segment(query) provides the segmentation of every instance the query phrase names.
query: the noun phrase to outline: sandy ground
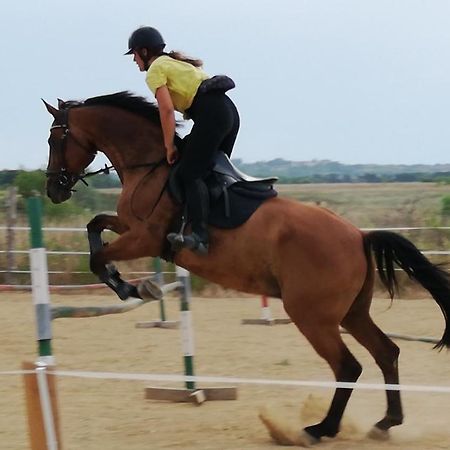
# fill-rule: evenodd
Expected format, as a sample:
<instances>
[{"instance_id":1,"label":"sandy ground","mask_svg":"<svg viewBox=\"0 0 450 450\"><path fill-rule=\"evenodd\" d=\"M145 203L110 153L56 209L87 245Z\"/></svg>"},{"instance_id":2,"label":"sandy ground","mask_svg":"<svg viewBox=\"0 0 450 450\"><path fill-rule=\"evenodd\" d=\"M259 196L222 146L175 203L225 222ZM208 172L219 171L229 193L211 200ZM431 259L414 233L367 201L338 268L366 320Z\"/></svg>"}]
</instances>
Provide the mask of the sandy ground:
<instances>
[{"instance_id":1,"label":"sandy ground","mask_svg":"<svg viewBox=\"0 0 450 450\"><path fill-rule=\"evenodd\" d=\"M329 389L313 388L241 385L238 389L238 400L207 402L200 406L143 400L146 382L67 378L58 378L58 385L63 441L65 450L222 449L277 449L258 417L259 409L264 407L290 427L298 429L317 420L332 395ZM261 326L241 325L241 318L259 318L259 300L255 298L194 298L192 307L194 320L196 350L195 363L197 375L233 376L251 378L305 380L332 380L331 372L293 325ZM158 304L150 304L127 314L89 319L61 319L54 322L54 352L60 369L98 371L177 374L183 371L179 330L135 329L135 322L159 317ZM354 393L346 413L347 424L338 438L320 444L317 448L336 449L394 449L423 450L450 448L450 394L404 393L405 424L393 430L390 442L376 442L365 437L366 432L384 415L385 400L383 391L359 391ZM0 293L0 338L1 348L0 371L19 370L22 360L35 360L36 348L33 308L30 294ZM372 309L375 320L387 332L440 337L443 329L443 318L432 300L398 300L389 309L390 301L378 299ZM445 351L439 353L426 343L397 341L401 348L400 371L403 384L450 385L450 355ZM29 449L21 376L2 376L0 387L0 450ZM362 382L381 382L382 378L370 355L349 337L344 337L364 367ZM111 295L52 295L54 304L99 304L116 302ZM168 318L178 318L178 300L173 298L167 301ZM271 300L273 316L285 317L280 301Z\"/></svg>"}]
</instances>

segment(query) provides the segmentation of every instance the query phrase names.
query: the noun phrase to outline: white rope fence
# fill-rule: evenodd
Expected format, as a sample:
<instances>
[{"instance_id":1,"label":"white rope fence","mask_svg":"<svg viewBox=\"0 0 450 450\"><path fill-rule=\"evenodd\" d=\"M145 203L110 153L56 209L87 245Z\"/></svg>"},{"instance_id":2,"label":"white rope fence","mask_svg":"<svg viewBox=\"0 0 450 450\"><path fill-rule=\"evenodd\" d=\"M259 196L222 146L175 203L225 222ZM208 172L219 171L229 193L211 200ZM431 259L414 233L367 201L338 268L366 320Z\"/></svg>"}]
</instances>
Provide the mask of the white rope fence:
<instances>
[{"instance_id":1,"label":"white rope fence","mask_svg":"<svg viewBox=\"0 0 450 450\"><path fill-rule=\"evenodd\" d=\"M373 231L377 230L390 231L405 231L428 230L450 230L450 226L440 226L438 227L381 227L359 228L363 231ZM43 227L41 230L51 232L86 232L86 228L79 228ZM5 230L10 229L16 231L28 231L31 229L26 226L16 226L14 227L0 226L0 230ZM109 229L104 231L110 231Z\"/></svg>"},{"instance_id":2,"label":"white rope fence","mask_svg":"<svg viewBox=\"0 0 450 450\"><path fill-rule=\"evenodd\" d=\"M362 231L372 231L376 230L391 231L443 230L450 230L450 227L393 227L371 228L361 228ZM47 255L87 256L91 253L87 251L58 251L46 250ZM86 232L86 228L70 228L48 227L43 227L42 230L49 232ZM440 250L427 250L420 252L425 255L450 255L450 251ZM28 231L31 229L26 226L9 227L4 226L0 226L0 230ZM0 250L0 254L12 253L15 254L29 254L29 250ZM14 273L21 274L30 273L30 271L22 270L16 270L10 271L4 270L0 270L0 273ZM150 272L129 272L131 273L145 275L152 273ZM54 271L48 273L57 274L66 272L60 271ZM91 273L87 271L81 271L79 272L71 272L74 273ZM68 290L73 286L67 286ZM23 285L22 287L29 287Z\"/></svg>"},{"instance_id":3,"label":"white rope fence","mask_svg":"<svg viewBox=\"0 0 450 450\"><path fill-rule=\"evenodd\" d=\"M46 250L47 255L76 255L78 256L83 255L87 255L91 254L87 251L56 251ZM422 251L421 253L425 255L449 255L450 251L427 250L429 251ZM0 250L0 254L10 253L17 254L29 254L29 250L14 250L12 251Z\"/></svg>"},{"instance_id":4,"label":"white rope fence","mask_svg":"<svg viewBox=\"0 0 450 450\"><path fill-rule=\"evenodd\" d=\"M374 231L378 230L387 231L410 231L433 230L450 230L450 226L442 226L440 227L395 227L359 228L363 231ZM43 227L42 232L80 232L87 233L86 228L79 228ZM91 254L87 251L56 251L48 250L45 252L49 255L73 255L78 256ZM12 230L15 231L29 231L31 227L25 226L16 226L14 227L0 226L0 231ZM450 251L429 250L421 252L425 255L450 255ZM17 254L28 254L30 250L0 250L0 254L10 253ZM110 231L109 229L104 231ZM22 271L23 274L26 271Z\"/></svg>"},{"instance_id":5,"label":"white rope fence","mask_svg":"<svg viewBox=\"0 0 450 450\"><path fill-rule=\"evenodd\" d=\"M48 374L56 376L77 378L111 380L140 381L189 382L202 383L256 385L292 387L314 387L330 389L342 388L346 389L365 390L381 390L429 393L450 393L450 386L424 385L392 384L339 382L327 381L287 380L233 377L211 376L195 376L164 374L150 374L107 372L81 371L55 370L48 369ZM31 374L36 372L32 370L18 370L16 371L0 371L0 376L7 376Z\"/></svg>"}]
</instances>

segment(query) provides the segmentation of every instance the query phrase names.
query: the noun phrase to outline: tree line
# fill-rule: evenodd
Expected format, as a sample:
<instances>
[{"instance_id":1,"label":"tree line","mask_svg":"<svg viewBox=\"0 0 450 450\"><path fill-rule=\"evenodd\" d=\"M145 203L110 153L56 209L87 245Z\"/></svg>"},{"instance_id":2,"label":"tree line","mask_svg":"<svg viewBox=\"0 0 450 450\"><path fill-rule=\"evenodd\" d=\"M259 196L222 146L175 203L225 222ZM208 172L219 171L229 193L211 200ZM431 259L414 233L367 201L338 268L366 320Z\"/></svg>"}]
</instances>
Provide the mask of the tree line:
<instances>
[{"instance_id":1,"label":"tree line","mask_svg":"<svg viewBox=\"0 0 450 450\"><path fill-rule=\"evenodd\" d=\"M450 172L437 172L431 173L417 172L415 173L379 174L373 173L367 173L359 175L353 175L332 173L328 174L317 174L305 176L292 176L288 177L282 176L279 177L279 182L286 184L301 184L324 183L379 183L402 182L429 182L450 184Z\"/></svg>"},{"instance_id":2,"label":"tree line","mask_svg":"<svg viewBox=\"0 0 450 450\"><path fill-rule=\"evenodd\" d=\"M116 206L117 195L113 195L102 192L101 189L121 187L120 182L116 174L100 175L89 179L89 188L80 182L77 185L71 201L58 205L52 204L45 194L45 172L41 170L28 171L20 170L2 170L0 174L0 189L4 189L12 185L16 186L20 195L19 208L24 208L23 199L33 195L39 194L43 197L45 211L48 216L54 218L61 218L86 212L93 212L106 209L115 210ZM363 183L410 182L436 182L450 184L450 172L424 173L419 172L388 175L378 175L370 173L355 176L336 174L321 174L305 177L280 177L280 183L298 184L313 183ZM442 215L450 218L450 195L442 197Z\"/></svg>"},{"instance_id":3,"label":"tree line","mask_svg":"<svg viewBox=\"0 0 450 450\"><path fill-rule=\"evenodd\" d=\"M450 172L418 172L394 173L390 174L386 173L375 173L370 172L362 174L350 174L334 173L302 175L297 176L278 174L280 184L301 184L324 183L377 183L400 182L434 182L450 184ZM4 170L0 172L0 190L8 186L18 184L26 189L29 187L39 190L43 189L45 182L45 176L44 171L40 170L31 171L17 170ZM111 173L107 175L102 174L89 179L89 184L93 187L98 189L113 188L120 188L121 184L117 174ZM270 172L258 173L253 173L249 172L250 175L257 176L271 176Z\"/></svg>"}]
</instances>

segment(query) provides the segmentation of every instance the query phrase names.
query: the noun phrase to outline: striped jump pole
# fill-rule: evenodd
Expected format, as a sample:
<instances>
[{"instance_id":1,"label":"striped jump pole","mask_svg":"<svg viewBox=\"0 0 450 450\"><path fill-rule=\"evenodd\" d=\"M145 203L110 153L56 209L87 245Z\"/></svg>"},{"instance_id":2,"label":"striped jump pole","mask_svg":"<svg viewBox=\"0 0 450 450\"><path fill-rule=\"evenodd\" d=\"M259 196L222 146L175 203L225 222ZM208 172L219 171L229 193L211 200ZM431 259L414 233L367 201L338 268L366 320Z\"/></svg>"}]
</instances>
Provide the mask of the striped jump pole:
<instances>
[{"instance_id":1,"label":"striped jump pole","mask_svg":"<svg viewBox=\"0 0 450 450\"><path fill-rule=\"evenodd\" d=\"M262 306L262 319L269 321L271 321L273 320L268 302L268 300L267 296L262 296L261 302Z\"/></svg>"},{"instance_id":2,"label":"striped jump pole","mask_svg":"<svg viewBox=\"0 0 450 450\"><path fill-rule=\"evenodd\" d=\"M38 361L43 364L52 365L56 362L52 354L51 341L52 337L51 324L51 311L46 250L44 244L42 233L42 203L40 197L32 197L27 200L27 210L30 227L30 260L32 287L32 297L35 308L35 313L37 329L38 351L39 356Z\"/></svg>"},{"instance_id":3,"label":"striped jump pole","mask_svg":"<svg viewBox=\"0 0 450 450\"><path fill-rule=\"evenodd\" d=\"M180 303L180 309L182 349L183 353L185 373L186 376L194 376L194 352L195 354L194 338L192 322L192 312L190 311L191 291L191 285L189 271L177 266L176 269L177 278L182 285ZM186 382L186 389L191 390L196 390L195 382Z\"/></svg>"},{"instance_id":4,"label":"striped jump pole","mask_svg":"<svg viewBox=\"0 0 450 450\"><path fill-rule=\"evenodd\" d=\"M237 387L211 387L199 389L194 381L185 381L185 387L181 389L173 388L147 387L145 390L145 398L153 400L164 400L178 402L191 402L200 404L207 400L235 400L237 397ZM191 284L189 272L185 269L177 266L176 269L177 278L180 285L180 310L181 332L184 372L186 376L194 377L194 355L195 351L193 326L192 321L192 313L190 309L191 297Z\"/></svg>"},{"instance_id":5,"label":"striped jump pole","mask_svg":"<svg viewBox=\"0 0 450 450\"><path fill-rule=\"evenodd\" d=\"M50 296L49 291L46 252L43 241L42 232L42 203L40 197L32 197L27 200L27 210L30 227L30 260L32 284L32 297L35 310L38 350L38 359L35 363L23 362L22 368L27 372L24 376L30 445L31 450L62 450L57 402L55 377L48 374L48 369L54 367L55 362L52 352L51 342L52 338Z\"/></svg>"},{"instance_id":6,"label":"striped jump pole","mask_svg":"<svg viewBox=\"0 0 450 450\"><path fill-rule=\"evenodd\" d=\"M261 319L242 319L241 324L261 325L288 324L292 322L290 318L273 318L271 312L269 305L268 297L264 295L261 298Z\"/></svg>"}]
</instances>

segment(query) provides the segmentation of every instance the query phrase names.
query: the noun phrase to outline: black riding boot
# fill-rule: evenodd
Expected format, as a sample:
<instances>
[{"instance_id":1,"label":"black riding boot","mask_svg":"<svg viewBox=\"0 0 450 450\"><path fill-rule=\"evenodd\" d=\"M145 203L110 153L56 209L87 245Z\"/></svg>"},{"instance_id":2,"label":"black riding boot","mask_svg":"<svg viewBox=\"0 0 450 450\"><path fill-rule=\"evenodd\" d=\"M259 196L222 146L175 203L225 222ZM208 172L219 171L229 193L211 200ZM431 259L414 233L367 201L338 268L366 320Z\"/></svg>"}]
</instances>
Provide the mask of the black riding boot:
<instances>
[{"instance_id":1,"label":"black riding boot","mask_svg":"<svg viewBox=\"0 0 450 450\"><path fill-rule=\"evenodd\" d=\"M182 246L190 249L200 254L208 254L208 243L209 239L207 222L209 211L209 195L207 187L205 183L202 179L196 179L185 186L185 192L188 215L192 224L192 233L183 237L183 241ZM170 233L167 237L172 244L175 239L176 233Z\"/></svg>"}]
</instances>

